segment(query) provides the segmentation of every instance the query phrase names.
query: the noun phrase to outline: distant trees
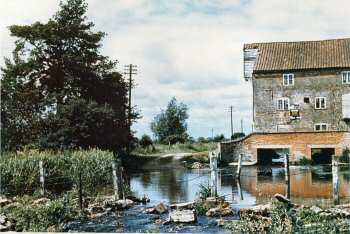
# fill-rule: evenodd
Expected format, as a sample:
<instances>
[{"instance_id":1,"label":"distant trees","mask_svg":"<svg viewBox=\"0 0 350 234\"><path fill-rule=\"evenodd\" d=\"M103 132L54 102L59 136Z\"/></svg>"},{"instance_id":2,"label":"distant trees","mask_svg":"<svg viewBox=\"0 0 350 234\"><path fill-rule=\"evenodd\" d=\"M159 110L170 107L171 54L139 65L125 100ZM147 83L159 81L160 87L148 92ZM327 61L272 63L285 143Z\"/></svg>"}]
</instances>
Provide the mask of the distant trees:
<instances>
[{"instance_id":1,"label":"distant trees","mask_svg":"<svg viewBox=\"0 0 350 234\"><path fill-rule=\"evenodd\" d=\"M127 84L120 73L116 71L116 62L98 52L105 33L101 32L93 32L93 23L86 20L87 5L84 0L68 0L60 3L60 10L46 23L37 22L31 25L13 25L9 27L12 36L17 38L12 59L5 58L5 65L2 69L1 86L1 130L2 146L6 149L15 149L27 144L37 144L45 148L62 149L76 147L98 147L102 149L118 150L125 149L128 145L132 138L127 119ZM133 110L131 114L133 120L138 116Z\"/></svg>"},{"instance_id":2,"label":"distant trees","mask_svg":"<svg viewBox=\"0 0 350 234\"><path fill-rule=\"evenodd\" d=\"M144 134L139 141L139 145L143 148L148 148L148 147L153 145L153 141L152 141L151 137L145 134Z\"/></svg>"},{"instance_id":3,"label":"distant trees","mask_svg":"<svg viewBox=\"0 0 350 234\"><path fill-rule=\"evenodd\" d=\"M162 110L161 113L156 116L151 124L151 129L153 133L159 142L168 144L166 143L174 144L178 142L182 143L186 141L188 137L187 130L187 124L186 122L188 118L188 107L182 102L178 103L174 96L169 102L167 106L166 110Z\"/></svg>"}]
</instances>

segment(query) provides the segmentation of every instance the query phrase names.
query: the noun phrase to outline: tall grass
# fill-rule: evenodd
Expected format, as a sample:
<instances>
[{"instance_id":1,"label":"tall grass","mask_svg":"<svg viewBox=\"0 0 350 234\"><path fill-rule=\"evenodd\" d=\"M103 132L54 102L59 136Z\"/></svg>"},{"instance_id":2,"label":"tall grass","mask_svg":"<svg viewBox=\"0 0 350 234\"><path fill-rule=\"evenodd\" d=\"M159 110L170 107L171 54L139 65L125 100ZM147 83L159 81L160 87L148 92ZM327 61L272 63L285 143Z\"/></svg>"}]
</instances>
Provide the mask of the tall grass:
<instances>
[{"instance_id":1,"label":"tall grass","mask_svg":"<svg viewBox=\"0 0 350 234\"><path fill-rule=\"evenodd\" d=\"M80 172L82 178L84 189L92 190L97 186L101 184L112 183L112 178L111 165L114 158L113 153L96 149L89 150L67 151L56 152L52 151L27 150L20 152L8 152L1 155L0 170L2 187L8 194L23 194L31 193L40 188L39 174L39 161L43 161L44 167L46 172L45 179L46 189L55 192L62 190L69 189L78 183Z\"/></svg>"},{"instance_id":2,"label":"tall grass","mask_svg":"<svg viewBox=\"0 0 350 234\"><path fill-rule=\"evenodd\" d=\"M191 143L187 142L185 143L179 143L172 145L158 144L154 144L154 147L144 148L140 147L135 149L134 154L139 155L161 154L183 153L190 153L201 152L210 151L216 149L217 145L217 143L213 142L205 143L199 142Z\"/></svg>"}]
</instances>

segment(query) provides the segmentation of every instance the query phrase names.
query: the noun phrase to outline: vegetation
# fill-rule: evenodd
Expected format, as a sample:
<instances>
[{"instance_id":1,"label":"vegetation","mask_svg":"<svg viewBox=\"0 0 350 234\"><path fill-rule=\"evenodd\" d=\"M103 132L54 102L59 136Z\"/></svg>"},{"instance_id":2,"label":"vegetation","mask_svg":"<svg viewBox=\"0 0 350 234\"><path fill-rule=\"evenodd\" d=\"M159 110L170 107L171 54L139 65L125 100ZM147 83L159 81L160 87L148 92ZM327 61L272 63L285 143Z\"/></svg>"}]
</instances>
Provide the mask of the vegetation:
<instances>
[{"instance_id":1,"label":"vegetation","mask_svg":"<svg viewBox=\"0 0 350 234\"><path fill-rule=\"evenodd\" d=\"M2 160L0 166L0 171L2 178L2 188L9 194L32 194L40 188L39 179L39 161L42 160L46 171L46 189L50 192L58 192L70 189L78 183L80 173L84 186L84 190L95 191L97 186L112 182L111 164L114 159L113 153L94 149L87 150L73 151L68 150L60 152L49 151L27 150L15 153L6 153L2 154Z\"/></svg>"},{"instance_id":2,"label":"vegetation","mask_svg":"<svg viewBox=\"0 0 350 234\"><path fill-rule=\"evenodd\" d=\"M84 0L67 0L60 3L60 10L45 23L37 22L30 25L13 25L9 27L12 36L16 38L12 59L6 58L2 71L3 75L1 79L1 124L2 128L1 135L3 149L10 150L18 149L29 144L34 144L42 148L59 149L83 148L96 147L116 151L125 150L132 138L132 134L129 130L127 107L127 89L128 85L120 73L115 70L117 62L110 59L100 53L101 42L106 33L93 31L94 24L86 19L87 5ZM132 111L131 116L134 121L137 117L137 113Z\"/></svg>"},{"instance_id":3,"label":"vegetation","mask_svg":"<svg viewBox=\"0 0 350 234\"><path fill-rule=\"evenodd\" d=\"M345 148L347 149L343 150L342 155L339 156L339 162L346 163L350 163L350 150L349 148Z\"/></svg>"},{"instance_id":4,"label":"vegetation","mask_svg":"<svg viewBox=\"0 0 350 234\"><path fill-rule=\"evenodd\" d=\"M149 148L147 147L153 146L153 142L150 136L146 135L145 133L141 138L139 142L140 146L143 148Z\"/></svg>"},{"instance_id":5,"label":"vegetation","mask_svg":"<svg viewBox=\"0 0 350 234\"><path fill-rule=\"evenodd\" d=\"M276 203L273 208L269 213L268 217L252 215L244 216L239 222L232 222L226 225L233 233L342 233L348 231L350 227L349 220L336 218L332 216L323 216L308 208L293 209L284 204Z\"/></svg>"},{"instance_id":6,"label":"vegetation","mask_svg":"<svg viewBox=\"0 0 350 234\"><path fill-rule=\"evenodd\" d=\"M244 137L245 135L245 133L241 132L237 132L235 133L231 136L231 140L233 140Z\"/></svg>"},{"instance_id":7,"label":"vegetation","mask_svg":"<svg viewBox=\"0 0 350 234\"><path fill-rule=\"evenodd\" d=\"M299 164L302 165L307 166L308 165L312 165L312 163L313 163L311 159L309 159L304 156L299 160Z\"/></svg>"},{"instance_id":8,"label":"vegetation","mask_svg":"<svg viewBox=\"0 0 350 234\"><path fill-rule=\"evenodd\" d=\"M159 144L159 143L154 144L152 148L147 148L139 147L134 150L133 154L140 155L147 155L151 154L153 155L162 154L183 153L207 152L216 148L216 143L210 142L209 143L195 142L193 143L188 142L184 143L179 143L172 145Z\"/></svg>"},{"instance_id":9,"label":"vegetation","mask_svg":"<svg viewBox=\"0 0 350 234\"><path fill-rule=\"evenodd\" d=\"M64 227L63 228L64 223L72 220L76 220L84 217L74 199L69 195L69 194L56 200L51 200L47 202L35 204L35 198L26 196L19 198L17 198L15 203L10 204L6 206L0 207L0 213L6 214L6 216L14 226L13 228L15 231L34 232L38 232L55 231L53 232L63 231Z\"/></svg>"},{"instance_id":10,"label":"vegetation","mask_svg":"<svg viewBox=\"0 0 350 234\"><path fill-rule=\"evenodd\" d=\"M162 110L161 113L156 116L151 124L151 129L154 134L159 142L165 144L185 143L188 137L187 133L187 125L186 121L188 118L188 107L182 102L178 103L175 97L173 97L168 104L166 110Z\"/></svg>"}]
</instances>

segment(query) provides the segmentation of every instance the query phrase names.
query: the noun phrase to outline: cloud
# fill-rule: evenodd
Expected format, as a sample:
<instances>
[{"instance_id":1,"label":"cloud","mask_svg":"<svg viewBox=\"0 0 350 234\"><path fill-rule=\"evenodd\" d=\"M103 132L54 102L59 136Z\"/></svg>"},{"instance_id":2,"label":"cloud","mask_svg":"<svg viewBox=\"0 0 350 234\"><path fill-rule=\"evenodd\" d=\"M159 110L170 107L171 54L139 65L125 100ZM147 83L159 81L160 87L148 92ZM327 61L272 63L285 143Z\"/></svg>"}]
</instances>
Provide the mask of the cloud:
<instances>
[{"instance_id":1,"label":"cloud","mask_svg":"<svg viewBox=\"0 0 350 234\"><path fill-rule=\"evenodd\" d=\"M244 43L266 41L289 41L310 40L349 37L350 30L348 16L350 1L344 0L285 0L190 0L168 1L146 0L88 0L89 6L88 17L96 24L96 30L106 31L108 35L103 42L102 52L119 61L120 71L124 64L134 63L138 65L138 75L134 77L138 85L133 92L133 102L142 112L143 117L133 127L137 134L150 133L149 124L173 96L190 106L189 131L192 136L210 136L212 127L215 134L223 133L228 137L230 130L230 116L228 110L229 105L234 106L234 128L240 130L240 120L244 118L244 128L248 133L251 129L252 111L252 95L251 84L244 81L243 74L242 48ZM39 20L45 21L57 10L58 1L36 0L1 0L1 25L32 23ZM12 48L12 40L2 26L1 50L3 54L8 56Z\"/></svg>"}]
</instances>

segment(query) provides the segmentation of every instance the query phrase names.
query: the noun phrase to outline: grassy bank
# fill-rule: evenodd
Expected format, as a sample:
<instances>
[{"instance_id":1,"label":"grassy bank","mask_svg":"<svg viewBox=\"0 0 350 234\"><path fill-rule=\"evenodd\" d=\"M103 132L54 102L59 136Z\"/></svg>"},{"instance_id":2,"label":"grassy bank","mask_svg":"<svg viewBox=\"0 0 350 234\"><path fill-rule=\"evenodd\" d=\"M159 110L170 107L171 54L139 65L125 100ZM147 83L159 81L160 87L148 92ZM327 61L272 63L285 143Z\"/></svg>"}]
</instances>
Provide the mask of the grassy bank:
<instances>
[{"instance_id":1,"label":"grassy bank","mask_svg":"<svg viewBox=\"0 0 350 234\"><path fill-rule=\"evenodd\" d=\"M213 150L215 150L217 146L217 143L213 142L205 143L199 142L196 142L192 143L178 143L173 145L155 144L152 146L145 148L140 147L136 148L133 152L133 154L138 155L156 155L169 154L186 153L207 152Z\"/></svg>"},{"instance_id":2,"label":"grassy bank","mask_svg":"<svg viewBox=\"0 0 350 234\"><path fill-rule=\"evenodd\" d=\"M344 215L340 213L336 214L319 208L301 206L294 208L284 204L276 202L272 204L272 209L268 210L263 210L253 213L245 213L241 212L240 216L241 220L231 222L224 225L234 233L346 233L350 230L350 219L345 217Z\"/></svg>"},{"instance_id":3,"label":"grassy bank","mask_svg":"<svg viewBox=\"0 0 350 234\"><path fill-rule=\"evenodd\" d=\"M58 152L52 151L46 151L28 150L20 152L10 152L2 154L2 158L0 166L0 172L2 181L2 188L6 194L12 195L31 194L36 192L40 187L40 178L39 161L42 161L45 169L45 189L50 192L57 192L70 189L78 183L79 176L81 176L85 190L93 191L97 185L112 183L112 176L111 167L114 157L111 152L92 149L90 150L68 151L62 151Z\"/></svg>"}]
</instances>

